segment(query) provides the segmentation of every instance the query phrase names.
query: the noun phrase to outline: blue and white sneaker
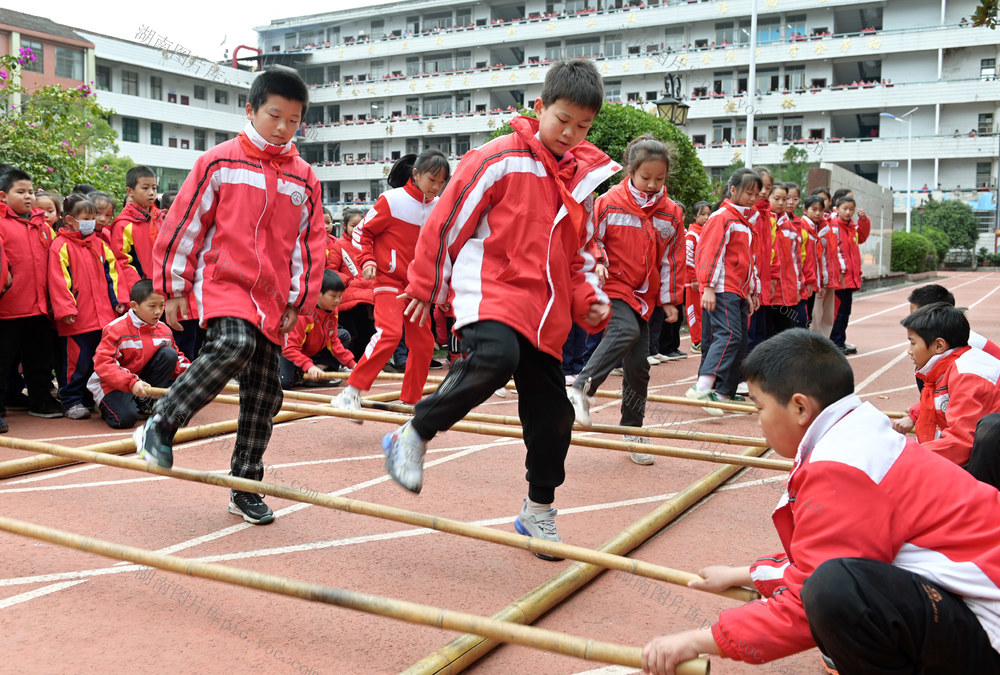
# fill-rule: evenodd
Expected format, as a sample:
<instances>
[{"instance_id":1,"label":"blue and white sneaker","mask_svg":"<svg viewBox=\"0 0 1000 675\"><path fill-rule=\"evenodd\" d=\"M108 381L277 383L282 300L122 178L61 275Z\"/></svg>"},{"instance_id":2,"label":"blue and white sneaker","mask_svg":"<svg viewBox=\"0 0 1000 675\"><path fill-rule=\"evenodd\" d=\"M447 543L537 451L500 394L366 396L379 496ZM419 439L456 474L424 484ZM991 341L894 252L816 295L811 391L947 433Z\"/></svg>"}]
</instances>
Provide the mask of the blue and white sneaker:
<instances>
[{"instance_id":1,"label":"blue and white sneaker","mask_svg":"<svg viewBox=\"0 0 1000 675\"><path fill-rule=\"evenodd\" d=\"M556 529L555 518L558 510L552 509L542 514L527 514L527 499L525 499L521 512L514 522L515 529L520 534L531 537L535 537L561 544L561 540ZM563 558L542 553L535 552L536 556L547 561L562 561Z\"/></svg>"},{"instance_id":2,"label":"blue and white sneaker","mask_svg":"<svg viewBox=\"0 0 1000 675\"><path fill-rule=\"evenodd\" d=\"M135 442L138 457L144 458L151 464L166 468L171 468L173 463L172 442L175 429L167 423L161 414L157 413L145 421L143 425L133 430L133 438Z\"/></svg>"},{"instance_id":3,"label":"blue and white sneaker","mask_svg":"<svg viewBox=\"0 0 1000 675\"><path fill-rule=\"evenodd\" d=\"M426 444L414 430L409 422L394 431L385 435L382 440L382 445L386 457L385 462L385 468L390 477L399 484L412 492L419 493L422 488L423 462L426 451Z\"/></svg>"}]
</instances>

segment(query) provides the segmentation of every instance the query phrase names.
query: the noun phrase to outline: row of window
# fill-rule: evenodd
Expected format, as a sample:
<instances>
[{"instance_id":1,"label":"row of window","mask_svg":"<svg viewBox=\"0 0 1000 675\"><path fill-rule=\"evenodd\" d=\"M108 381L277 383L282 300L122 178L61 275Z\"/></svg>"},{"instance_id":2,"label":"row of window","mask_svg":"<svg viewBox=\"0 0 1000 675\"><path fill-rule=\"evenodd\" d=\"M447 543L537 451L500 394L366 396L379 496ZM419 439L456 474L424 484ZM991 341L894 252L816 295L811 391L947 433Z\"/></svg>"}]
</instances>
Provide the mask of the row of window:
<instances>
[{"instance_id":1,"label":"row of window","mask_svg":"<svg viewBox=\"0 0 1000 675\"><path fill-rule=\"evenodd\" d=\"M55 76L80 81L84 79L83 69L84 65L84 52L79 49L55 46ZM21 39L21 47L31 49L36 61L27 60L23 65L23 70L31 72L45 73L45 59L44 44L38 41Z\"/></svg>"},{"instance_id":2,"label":"row of window","mask_svg":"<svg viewBox=\"0 0 1000 675\"><path fill-rule=\"evenodd\" d=\"M121 70L121 94L136 96L140 96L140 75L138 71ZM110 66L98 65L96 74L95 85L98 90L107 91L112 91L112 72ZM156 100L163 100L163 82L162 77L155 75L149 75L149 98ZM215 88L213 93L215 104L229 105L229 90ZM193 87L193 99L198 100L208 100L207 86L196 84ZM247 95L240 92L237 96L237 106L242 109L246 106ZM174 92L168 92L167 101L171 103L178 103L178 95ZM188 95L179 95L179 102L183 105L188 105L190 100Z\"/></svg>"},{"instance_id":3,"label":"row of window","mask_svg":"<svg viewBox=\"0 0 1000 675\"><path fill-rule=\"evenodd\" d=\"M387 152L387 142L383 140L370 140L369 145L369 152L357 152L358 146L352 145L353 152L341 152L340 143L300 145L300 151L303 158L310 163L343 162L395 161L403 154L417 154L424 149L437 149L447 156L462 156L471 149L471 135L461 135L405 139L405 151L395 150Z\"/></svg>"},{"instance_id":4,"label":"row of window","mask_svg":"<svg viewBox=\"0 0 1000 675\"><path fill-rule=\"evenodd\" d=\"M122 117L122 141L139 143L139 118ZM163 122L149 121L150 133L150 145L163 146ZM203 151L207 150L208 131L195 128L193 132L194 151ZM171 136L166 144L171 148L191 149L190 139ZM229 133L215 131L214 136L214 144L216 145L234 137L234 135Z\"/></svg>"}]
</instances>

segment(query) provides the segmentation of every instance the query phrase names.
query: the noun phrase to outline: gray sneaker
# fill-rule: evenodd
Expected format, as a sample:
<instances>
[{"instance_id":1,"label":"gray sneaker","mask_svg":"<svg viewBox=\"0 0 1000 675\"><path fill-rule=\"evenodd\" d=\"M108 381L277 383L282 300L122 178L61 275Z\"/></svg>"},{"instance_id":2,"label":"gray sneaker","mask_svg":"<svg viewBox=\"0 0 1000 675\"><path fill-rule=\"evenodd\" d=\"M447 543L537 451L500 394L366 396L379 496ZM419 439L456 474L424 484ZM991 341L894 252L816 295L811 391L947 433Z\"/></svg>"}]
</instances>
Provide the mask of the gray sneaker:
<instances>
[{"instance_id":1,"label":"gray sneaker","mask_svg":"<svg viewBox=\"0 0 1000 675\"><path fill-rule=\"evenodd\" d=\"M362 406L359 394L355 391L351 389L346 389L331 399L330 404L333 408L348 411L362 411ZM364 424L362 419L351 418L349 421L358 424Z\"/></svg>"},{"instance_id":2,"label":"gray sneaker","mask_svg":"<svg viewBox=\"0 0 1000 675\"><path fill-rule=\"evenodd\" d=\"M66 418L73 420L78 420L89 419L91 416L91 411L82 404L74 404L65 410L64 414Z\"/></svg>"},{"instance_id":3,"label":"gray sneaker","mask_svg":"<svg viewBox=\"0 0 1000 675\"><path fill-rule=\"evenodd\" d=\"M422 481L423 463L426 450L426 444L408 422L395 431L385 435L382 440L382 445L386 456L385 463L385 469L392 479L405 488L418 494L422 488Z\"/></svg>"},{"instance_id":4,"label":"gray sneaker","mask_svg":"<svg viewBox=\"0 0 1000 675\"><path fill-rule=\"evenodd\" d=\"M646 453L630 452L630 459L635 463L641 465L652 465L655 461L653 455ZM643 444L650 444L649 438L644 436L624 435L623 438L626 443Z\"/></svg>"},{"instance_id":5,"label":"gray sneaker","mask_svg":"<svg viewBox=\"0 0 1000 675\"><path fill-rule=\"evenodd\" d=\"M521 512L514 522L516 531L524 536L537 537L549 541L561 543L561 540L556 529L555 518L558 510L552 509L542 514L530 514L526 513L527 503L526 498ZM563 558L535 552L535 556L548 561L561 561Z\"/></svg>"},{"instance_id":6,"label":"gray sneaker","mask_svg":"<svg viewBox=\"0 0 1000 675\"><path fill-rule=\"evenodd\" d=\"M571 386L567 391L568 398L572 405L574 411L575 421L585 427L591 427L591 421L589 413L589 401L585 393L582 389Z\"/></svg>"}]
</instances>

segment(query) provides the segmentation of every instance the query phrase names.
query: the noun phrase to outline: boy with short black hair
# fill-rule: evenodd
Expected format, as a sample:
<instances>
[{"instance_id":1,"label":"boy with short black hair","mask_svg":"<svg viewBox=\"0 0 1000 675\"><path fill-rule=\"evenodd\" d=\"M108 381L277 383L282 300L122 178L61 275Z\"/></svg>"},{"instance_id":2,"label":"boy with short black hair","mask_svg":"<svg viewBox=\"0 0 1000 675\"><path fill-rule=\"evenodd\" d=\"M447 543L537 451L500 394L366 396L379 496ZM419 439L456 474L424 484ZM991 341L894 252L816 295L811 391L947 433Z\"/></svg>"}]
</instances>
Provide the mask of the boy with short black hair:
<instances>
[{"instance_id":1,"label":"boy with short black hair","mask_svg":"<svg viewBox=\"0 0 1000 675\"><path fill-rule=\"evenodd\" d=\"M190 364L174 342L169 328L159 320L163 313L164 297L154 292L151 280L141 280L132 287L130 294L130 311L104 327L94 359L94 371L87 384L103 418L111 428L130 429L140 417L148 418L152 411L154 401L150 396L149 387L168 387Z\"/></svg>"},{"instance_id":2,"label":"boy with short black hair","mask_svg":"<svg viewBox=\"0 0 1000 675\"><path fill-rule=\"evenodd\" d=\"M944 302L952 306L956 305L955 297L948 289L939 284L927 284L912 291L908 298L911 313L924 306L939 302ZM968 344L973 347L984 351L994 357L1000 359L1000 346L970 328Z\"/></svg>"},{"instance_id":3,"label":"boy with short black hair","mask_svg":"<svg viewBox=\"0 0 1000 675\"><path fill-rule=\"evenodd\" d=\"M320 184L309 164L302 159L292 141L308 107L308 89L300 76L288 70L270 70L257 75L251 87L245 111L248 123L236 138L219 144L200 157L183 185L153 248L153 290L167 298L164 314L167 325L179 330L178 318L188 319L185 296L192 293L207 333L196 359L155 406L153 415L135 434L138 450L163 467L173 465L173 434L222 390L231 378L238 378L240 389L240 419L231 464L231 475L257 480L263 477L262 457L271 435L273 419L282 402L279 361L284 335L294 329L299 311L316 306L324 267L326 233L323 222ZM273 522L274 514L257 493L232 491L229 511L256 525Z\"/></svg>"},{"instance_id":4,"label":"boy with short black hair","mask_svg":"<svg viewBox=\"0 0 1000 675\"><path fill-rule=\"evenodd\" d=\"M11 166L0 175L0 235L7 261L10 285L0 297L0 427L5 427L7 376L14 371L20 360L28 390L28 415L46 418L63 417L62 406L51 395L55 335L48 316L48 253L54 234L44 217L44 211L33 210L35 193L30 175Z\"/></svg>"},{"instance_id":5,"label":"boy with short black hair","mask_svg":"<svg viewBox=\"0 0 1000 675\"><path fill-rule=\"evenodd\" d=\"M737 660L761 664L818 646L843 673L1000 673L1000 496L995 488L977 481L951 463L893 431L886 416L854 394L854 376L844 354L827 339L797 327L766 340L744 361L743 370L766 439L778 454L796 460L773 517L784 551L760 558L751 567L710 566L698 571L703 578L689 583L691 587L716 591L733 586L752 585L766 598L721 612L711 630L694 630L655 638L643 648L643 672L659 675L702 653L720 653Z\"/></svg>"},{"instance_id":6,"label":"boy with short black hair","mask_svg":"<svg viewBox=\"0 0 1000 675\"><path fill-rule=\"evenodd\" d=\"M113 222L111 237L112 247L118 255L123 256L135 272L138 279L151 278L153 262L152 257L152 249L162 223L162 213L156 205L157 181L156 175L149 167L138 165L128 170L126 174L126 191L128 202Z\"/></svg>"},{"instance_id":7,"label":"boy with short black hair","mask_svg":"<svg viewBox=\"0 0 1000 675\"><path fill-rule=\"evenodd\" d=\"M915 431L918 440L923 446L963 467L980 480L1000 488L1000 360L968 344L970 331L968 322L962 311L942 301L922 307L905 318L902 323L910 343L909 353L917 369L917 378L923 382L919 402L910 409L909 416L893 421L893 427L900 433Z\"/></svg>"},{"instance_id":8,"label":"boy with short black hair","mask_svg":"<svg viewBox=\"0 0 1000 675\"><path fill-rule=\"evenodd\" d=\"M560 364L562 346L573 320L590 332L601 329L609 317L608 298L598 286L593 257L584 248L593 235L593 191L621 167L584 139L604 100L601 76L589 60L559 62L550 67L534 109L538 118L520 117L511 120L512 132L466 154L421 231L404 294L412 299L404 314L421 325L428 320L432 304L451 305L466 356L456 361L438 390L418 402L413 420L383 439L388 475L409 490L420 492L426 442L448 428L506 384L512 373L519 392L519 407L527 450L528 497L514 525L521 533L559 542L555 524L554 491L565 479L564 465L574 419Z\"/></svg>"},{"instance_id":9,"label":"boy with short black hair","mask_svg":"<svg viewBox=\"0 0 1000 675\"><path fill-rule=\"evenodd\" d=\"M343 280L335 270L326 269L323 275L323 284L315 309L303 313L298 317L295 329L287 336L281 359L281 381L283 389L291 389L301 380L318 383L323 373L328 370L335 371L342 365L352 369L357 365L353 355L345 346L351 342L347 331L338 328L338 315L337 308L342 299L345 288ZM338 386L342 381L335 379L326 381L325 386Z\"/></svg>"},{"instance_id":10,"label":"boy with short black hair","mask_svg":"<svg viewBox=\"0 0 1000 675\"><path fill-rule=\"evenodd\" d=\"M838 248L844 264L844 272L835 293L835 316L829 338L847 354L857 353L857 347L846 342L846 332L852 308L854 292L861 288L862 268L860 245L866 242L870 234L871 224L867 217L860 218L856 224L853 219L856 210L856 203L853 197L848 194L837 201L835 214L830 220L831 228L838 233Z\"/></svg>"}]
</instances>

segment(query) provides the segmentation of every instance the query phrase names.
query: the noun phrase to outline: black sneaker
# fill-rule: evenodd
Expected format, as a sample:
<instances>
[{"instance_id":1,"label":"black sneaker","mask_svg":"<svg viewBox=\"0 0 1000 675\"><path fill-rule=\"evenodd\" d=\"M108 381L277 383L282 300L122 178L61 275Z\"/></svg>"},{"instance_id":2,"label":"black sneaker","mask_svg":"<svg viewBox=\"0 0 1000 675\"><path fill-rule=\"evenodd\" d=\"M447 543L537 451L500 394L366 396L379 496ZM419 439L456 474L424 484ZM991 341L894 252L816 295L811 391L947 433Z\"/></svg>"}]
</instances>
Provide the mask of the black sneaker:
<instances>
[{"instance_id":1,"label":"black sneaker","mask_svg":"<svg viewBox=\"0 0 1000 675\"><path fill-rule=\"evenodd\" d=\"M268 524L274 521L273 511L264 503L260 495L241 491L231 491L231 501L228 509L230 513L241 516L245 521L255 525L261 525Z\"/></svg>"},{"instance_id":2,"label":"black sneaker","mask_svg":"<svg viewBox=\"0 0 1000 675\"><path fill-rule=\"evenodd\" d=\"M25 411L29 410L29 399L27 395L22 392L18 392L7 400L6 404L8 410L17 411Z\"/></svg>"},{"instance_id":3,"label":"black sneaker","mask_svg":"<svg viewBox=\"0 0 1000 675\"><path fill-rule=\"evenodd\" d=\"M9 426L5 419L2 417L0 417L0 433L5 433L9 430Z\"/></svg>"},{"instance_id":4,"label":"black sneaker","mask_svg":"<svg viewBox=\"0 0 1000 675\"><path fill-rule=\"evenodd\" d=\"M429 370L439 370L444 368L444 364L442 362L432 359L429 366Z\"/></svg>"},{"instance_id":5,"label":"black sneaker","mask_svg":"<svg viewBox=\"0 0 1000 675\"><path fill-rule=\"evenodd\" d=\"M136 450L139 457L144 458L150 463L166 468L171 468L173 460L172 447L173 437L176 429L165 420L161 414L154 414L151 418L147 419L144 424L133 431L133 438L136 444Z\"/></svg>"},{"instance_id":6,"label":"black sneaker","mask_svg":"<svg viewBox=\"0 0 1000 675\"><path fill-rule=\"evenodd\" d=\"M676 349L665 355L668 360L677 360L684 359L688 358L688 354L678 349Z\"/></svg>"},{"instance_id":7,"label":"black sneaker","mask_svg":"<svg viewBox=\"0 0 1000 675\"><path fill-rule=\"evenodd\" d=\"M138 413L138 418L144 420L153 416L153 411L156 400L151 397L136 397L135 402Z\"/></svg>"},{"instance_id":8,"label":"black sneaker","mask_svg":"<svg viewBox=\"0 0 1000 675\"><path fill-rule=\"evenodd\" d=\"M60 403L54 399L49 399L36 408L29 408L28 415L41 418L59 418L64 416L63 409Z\"/></svg>"},{"instance_id":9,"label":"black sneaker","mask_svg":"<svg viewBox=\"0 0 1000 675\"><path fill-rule=\"evenodd\" d=\"M842 350L845 355L852 355L858 353L857 347L855 345L847 343Z\"/></svg>"}]
</instances>

